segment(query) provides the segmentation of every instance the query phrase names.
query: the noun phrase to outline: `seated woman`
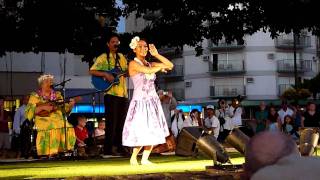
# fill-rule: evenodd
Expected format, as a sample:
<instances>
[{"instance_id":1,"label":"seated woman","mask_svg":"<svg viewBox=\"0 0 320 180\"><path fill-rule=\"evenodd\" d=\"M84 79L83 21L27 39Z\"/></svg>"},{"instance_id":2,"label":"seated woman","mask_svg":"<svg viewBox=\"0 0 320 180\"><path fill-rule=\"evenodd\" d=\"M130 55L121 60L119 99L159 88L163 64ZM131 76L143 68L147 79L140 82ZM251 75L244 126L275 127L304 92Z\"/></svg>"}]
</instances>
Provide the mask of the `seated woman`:
<instances>
[{"instance_id":1,"label":"seated woman","mask_svg":"<svg viewBox=\"0 0 320 180\"><path fill-rule=\"evenodd\" d=\"M37 129L36 147L38 156L45 156L50 157L59 153L59 152L63 152L73 150L76 139L73 127L71 124L64 119L63 111L63 107L65 108L65 112L69 113L76 102L72 99L69 100L71 101L63 106L59 103L63 100L61 93L52 89L52 86L54 78L52 75L43 75L38 78L38 82L40 87L37 92L32 92L29 99L25 112L25 115L28 120L34 119L35 128ZM65 135L67 136L65 139Z\"/></svg>"}]
</instances>

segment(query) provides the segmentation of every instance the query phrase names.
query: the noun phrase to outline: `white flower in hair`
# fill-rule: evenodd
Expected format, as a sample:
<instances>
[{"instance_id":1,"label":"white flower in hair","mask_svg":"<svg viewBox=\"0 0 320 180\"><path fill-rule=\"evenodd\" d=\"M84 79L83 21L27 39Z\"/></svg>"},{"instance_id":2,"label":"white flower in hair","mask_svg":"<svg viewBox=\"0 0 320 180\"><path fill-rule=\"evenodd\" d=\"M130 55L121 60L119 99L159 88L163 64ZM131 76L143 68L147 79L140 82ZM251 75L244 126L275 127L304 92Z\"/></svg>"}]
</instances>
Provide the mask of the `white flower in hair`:
<instances>
[{"instance_id":1,"label":"white flower in hair","mask_svg":"<svg viewBox=\"0 0 320 180\"><path fill-rule=\"evenodd\" d=\"M43 74L45 75L41 75L38 79L38 83L41 84L44 80L49 79L53 80L54 78L54 76L49 74Z\"/></svg>"},{"instance_id":2,"label":"white flower in hair","mask_svg":"<svg viewBox=\"0 0 320 180\"><path fill-rule=\"evenodd\" d=\"M141 39L137 36L135 36L131 41L129 45L131 49L135 49L137 47L138 43L140 40Z\"/></svg>"}]
</instances>

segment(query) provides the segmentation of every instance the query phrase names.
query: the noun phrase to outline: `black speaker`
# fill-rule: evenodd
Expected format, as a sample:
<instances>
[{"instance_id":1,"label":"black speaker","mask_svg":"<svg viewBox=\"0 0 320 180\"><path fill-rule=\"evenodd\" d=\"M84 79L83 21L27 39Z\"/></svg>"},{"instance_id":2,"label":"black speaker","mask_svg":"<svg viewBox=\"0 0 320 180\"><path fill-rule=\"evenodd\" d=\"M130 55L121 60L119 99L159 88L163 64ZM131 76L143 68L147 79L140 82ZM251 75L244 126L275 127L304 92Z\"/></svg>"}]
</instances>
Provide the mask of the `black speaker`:
<instances>
[{"instance_id":1,"label":"black speaker","mask_svg":"<svg viewBox=\"0 0 320 180\"><path fill-rule=\"evenodd\" d=\"M229 157L225 149L217 140L214 136L215 135L205 135L201 137L200 137L197 142L197 147L199 150L199 152L201 152L205 155L214 160L214 162L218 162L223 163L230 162Z\"/></svg>"},{"instance_id":2,"label":"black speaker","mask_svg":"<svg viewBox=\"0 0 320 180\"><path fill-rule=\"evenodd\" d=\"M199 127L186 127L182 129L178 136L177 141L176 149L175 153L176 155L187 156L193 156L197 154L196 144L201 135L202 135L203 129Z\"/></svg>"},{"instance_id":3,"label":"black speaker","mask_svg":"<svg viewBox=\"0 0 320 180\"><path fill-rule=\"evenodd\" d=\"M315 149L318 144L319 136L318 129L316 128L306 128L301 131L300 138L300 142L299 149L302 156L312 156L315 151Z\"/></svg>"}]
</instances>

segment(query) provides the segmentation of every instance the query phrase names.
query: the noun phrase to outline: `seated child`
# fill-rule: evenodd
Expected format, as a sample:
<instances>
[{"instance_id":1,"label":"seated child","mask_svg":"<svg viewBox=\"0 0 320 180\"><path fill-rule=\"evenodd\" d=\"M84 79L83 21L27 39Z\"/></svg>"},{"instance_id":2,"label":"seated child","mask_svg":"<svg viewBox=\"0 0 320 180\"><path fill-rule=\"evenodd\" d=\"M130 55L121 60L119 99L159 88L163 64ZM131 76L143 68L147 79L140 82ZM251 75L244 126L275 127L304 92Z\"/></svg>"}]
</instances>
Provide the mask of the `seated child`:
<instances>
[{"instance_id":1,"label":"seated child","mask_svg":"<svg viewBox=\"0 0 320 180\"><path fill-rule=\"evenodd\" d=\"M299 135L297 131L297 127L294 124L293 118L289 115L286 115L284 119L284 123L282 127L284 133L290 135L294 140L298 140L299 139Z\"/></svg>"},{"instance_id":2,"label":"seated child","mask_svg":"<svg viewBox=\"0 0 320 180\"><path fill-rule=\"evenodd\" d=\"M85 148L87 144L85 143L87 140L89 136L88 135L88 131L86 127L85 126L87 121L86 117L82 116L79 116L77 120L78 120L78 123L76 127L74 128L76 137L76 142L78 149L79 156L87 156L86 151L85 153Z\"/></svg>"},{"instance_id":3,"label":"seated child","mask_svg":"<svg viewBox=\"0 0 320 180\"><path fill-rule=\"evenodd\" d=\"M104 144L105 134L105 121L101 120L102 121L98 121L98 127L96 128L95 129L93 136L95 139L97 145L102 145Z\"/></svg>"},{"instance_id":4,"label":"seated child","mask_svg":"<svg viewBox=\"0 0 320 180\"><path fill-rule=\"evenodd\" d=\"M105 121L102 120L98 122L98 126L99 127L95 128L94 135L93 134L94 137L103 136L105 135Z\"/></svg>"}]
</instances>

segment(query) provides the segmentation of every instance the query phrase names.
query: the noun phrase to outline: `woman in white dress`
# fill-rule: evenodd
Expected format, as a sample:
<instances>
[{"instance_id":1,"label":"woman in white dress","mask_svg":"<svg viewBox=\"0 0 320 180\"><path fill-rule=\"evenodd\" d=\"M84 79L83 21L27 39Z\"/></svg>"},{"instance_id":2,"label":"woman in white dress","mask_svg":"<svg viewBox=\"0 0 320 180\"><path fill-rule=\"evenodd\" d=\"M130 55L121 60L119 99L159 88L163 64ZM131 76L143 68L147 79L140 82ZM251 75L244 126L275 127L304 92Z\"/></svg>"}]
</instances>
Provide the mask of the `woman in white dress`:
<instances>
[{"instance_id":1,"label":"woman in white dress","mask_svg":"<svg viewBox=\"0 0 320 180\"><path fill-rule=\"evenodd\" d=\"M129 64L129 76L133 82L134 88L133 96L129 108L123 130L122 142L124 146L133 147L132 155L130 161L130 165L138 165L137 156L141 149L144 149L141 161L142 166L143 165L153 164L148 159L154 145L162 144L166 142L165 137L169 135L169 132L166 121L158 94L157 95L154 83L156 78L155 73L161 71L170 70L173 68L173 64L166 58L159 54L157 50L153 44L149 44L149 47L145 40L140 40L140 37L136 37L131 40L130 47L132 49L136 56ZM149 51L151 55L161 62L154 62L150 63L145 59L148 52Z\"/></svg>"}]
</instances>

